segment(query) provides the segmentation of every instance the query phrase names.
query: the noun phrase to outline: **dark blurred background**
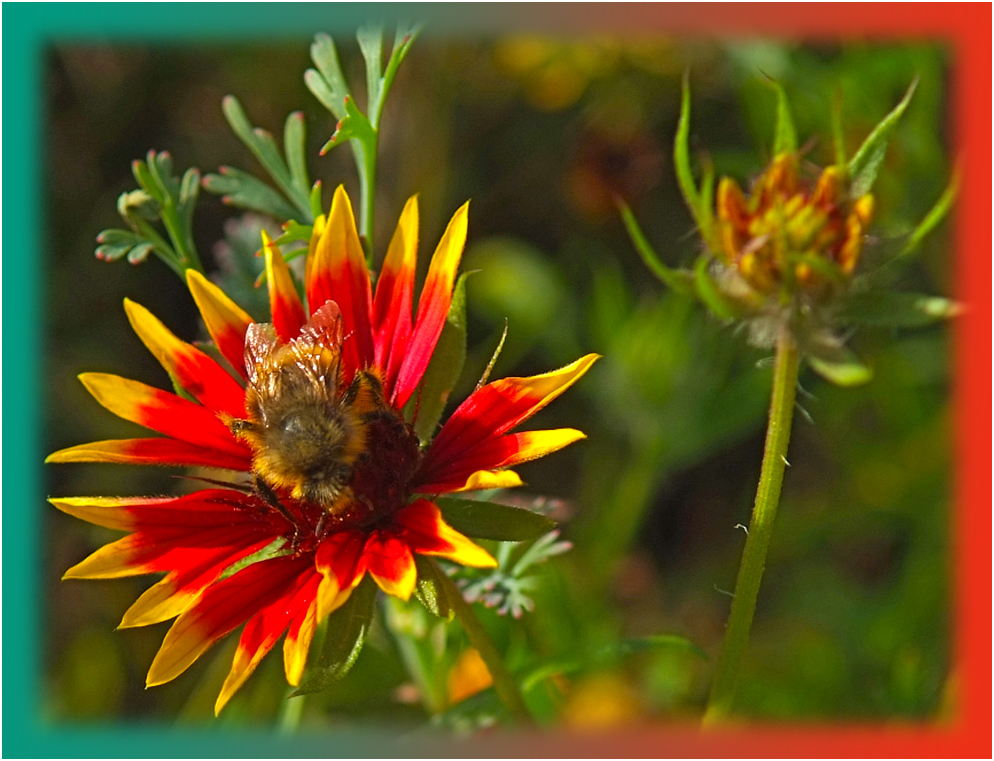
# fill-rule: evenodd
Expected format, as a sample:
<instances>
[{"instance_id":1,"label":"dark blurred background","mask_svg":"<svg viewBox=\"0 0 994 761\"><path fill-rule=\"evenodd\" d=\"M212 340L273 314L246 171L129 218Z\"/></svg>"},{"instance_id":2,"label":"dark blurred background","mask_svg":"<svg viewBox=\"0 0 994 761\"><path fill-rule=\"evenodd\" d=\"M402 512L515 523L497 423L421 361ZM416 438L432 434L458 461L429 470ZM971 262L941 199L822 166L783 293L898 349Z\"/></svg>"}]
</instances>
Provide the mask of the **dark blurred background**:
<instances>
[{"instance_id":1,"label":"dark blurred background","mask_svg":"<svg viewBox=\"0 0 994 761\"><path fill-rule=\"evenodd\" d=\"M671 159L681 76L689 67L693 95L692 148L710 153L719 172L747 182L770 158L775 97L766 76L784 83L807 159L820 166L831 162L830 107L840 92L850 154L917 75L921 84L894 138L875 190L879 206L865 261L884 258L932 205L949 179L948 53L937 45L787 44L771 40L580 39L513 36L470 40L421 38L400 70L383 117L376 215L379 257L407 196L421 194L421 272L451 213L470 197L470 234L462 270L480 269L469 281L469 357L456 400L472 390L508 319L508 337L493 377L544 372L592 350L605 356L586 378L536 419L534 427L577 426L590 437L562 453L521 468L526 494L555 496L573 552L546 564L536 610L519 622L490 622L545 656L590 653L622 637L669 633L686 637L710 657L664 647L601 663L562 680L556 700L566 723L585 725L694 717L706 698L727 612L759 470L771 373L767 356L691 302L667 293L638 260L611 199L623 195L664 260L673 265L690 263L700 245L677 189ZM913 331L859 331L849 343L876 373L864 388L838 389L804 372L780 513L738 696L739 714L773 720L927 719L951 710L949 662L950 466L948 328L941 325ZM45 359L46 452L93 440L140 435L94 403L74 376L83 371L111 372L166 387L168 378L127 326L121 298L136 299L187 340L203 331L184 285L160 261L104 263L93 258L96 233L119 225L116 196L135 187L129 164L151 149L169 149L179 171L193 165L206 174L227 163L265 176L223 120L221 98L235 93L254 124L278 134L289 111L305 112L311 172L329 189L343 181L355 200L359 186L347 148L316 157L335 121L303 86L310 38L267 44L183 47L57 46L47 55L47 228ZM144 692L144 674L167 626L114 632L123 612L150 579L60 583L61 573L113 536L38 504L45 513L45 706L53 720L206 720L234 642L169 685ZM373 639L350 677L321 698L320 711L338 721L417 719L418 709L404 701L406 676L388 642ZM177 487L173 471L109 465L47 466L48 495L166 494ZM195 215L196 242L210 273L224 267L223 242L253 222L204 192ZM283 693L278 654L270 656L221 721L271 718ZM898 281L901 289L948 294L951 253L944 225ZM363 93L361 59L353 40L338 37L340 51L355 92Z\"/></svg>"}]
</instances>

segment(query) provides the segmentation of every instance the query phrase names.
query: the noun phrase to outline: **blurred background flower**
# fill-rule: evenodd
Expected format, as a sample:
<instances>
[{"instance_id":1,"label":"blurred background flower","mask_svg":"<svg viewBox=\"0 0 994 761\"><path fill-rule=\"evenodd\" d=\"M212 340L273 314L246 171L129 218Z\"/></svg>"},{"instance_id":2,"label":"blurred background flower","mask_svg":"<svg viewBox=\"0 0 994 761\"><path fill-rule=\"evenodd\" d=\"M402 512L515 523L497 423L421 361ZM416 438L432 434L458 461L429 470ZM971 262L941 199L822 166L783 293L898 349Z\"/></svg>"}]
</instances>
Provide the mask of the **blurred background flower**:
<instances>
[{"instance_id":1,"label":"blurred background flower","mask_svg":"<svg viewBox=\"0 0 994 761\"><path fill-rule=\"evenodd\" d=\"M735 340L696 303L665 290L646 274L609 199L622 194L669 265L692 263L699 244L673 175L668 148L677 123L681 73L689 65L694 87L693 148L707 145L719 176L755 177L771 159L754 148L769 141L774 110L764 74L779 80L790 94L798 135L824 135L806 154L818 165L831 164L830 93L840 90L851 151L919 75L919 90L891 141L875 190L874 231L860 258L869 263L913 228L940 194L949 175L946 106L949 55L940 46L820 42L505 38L460 40L420 39L401 69L383 118L377 206L378 259L406 197L421 192L422 241L437 240L448 218L465 197L474 199L464 270L479 269L468 281L469 353L455 402L472 390L508 322L508 336L493 377L535 374L591 350L605 356L570 400L540 413L542 427L576 426L590 437L555 460L521 467L529 493L563 498L554 512L574 550L535 567L543 583L530 593L536 608L517 619L482 610L514 669L532 652L549 659L531 697L540 716L588 725L698 716L705 699L727 610L759 466L770 376L768 354ZM943 711L948 674L950 448L948 325L919 330L855 333L848 343L874 369L873 381L855 391L836 388L809 372L802 375L792 461L737 706L740 715L768 719L925 718ZM169 381L121 319L121 297L137 298L186 339L204 333L182 283L154 258L139 266L96 260L95 234L118 224L116 198L135 187L129 163L152 149L169 149L177 165L212 172L229 163L264 176L224 121L221 98L235 93L254 124L278 133L288 112L303 110L311 157L334 131L333 120L303 85L309 38L275 44L162 47L57 46L47 56L47 325L44 454L77 442L131 436L131 428L104 415L74 378L80 371L119 372L159 387ZM163 631L112 631L146 581L58 582L61 573L110 536L39 505L45 518L45 710L54 719L179 717L182 722L208 722L234 643L169 685L146 693L140 685ZM375 628L351 675L308 702L304 725L377 719L413 724L423 718L394 641ZM269 221L241 215L204 192L193 222L196 242L209 272L224 271L248 289L257 273L232 271L232 252ZM176 482L167 471L80 465L46 469L48 495L173 493ZM284 695L278 659L269 658L219 721L272 720ZM944 226L900 277L910 291L949 294L950 238ZM486 726L487 692L467 661L451 672L463 699L445 717L454 727ZM313 177L357 191L354 166L344 150L310 162ZM416 617L410 621L432 649L453 635ZM342 66L359 83L362 65L356 46L344 42ZM687 639L646 642L662 632Z\"/></svg>"}]
</instances>

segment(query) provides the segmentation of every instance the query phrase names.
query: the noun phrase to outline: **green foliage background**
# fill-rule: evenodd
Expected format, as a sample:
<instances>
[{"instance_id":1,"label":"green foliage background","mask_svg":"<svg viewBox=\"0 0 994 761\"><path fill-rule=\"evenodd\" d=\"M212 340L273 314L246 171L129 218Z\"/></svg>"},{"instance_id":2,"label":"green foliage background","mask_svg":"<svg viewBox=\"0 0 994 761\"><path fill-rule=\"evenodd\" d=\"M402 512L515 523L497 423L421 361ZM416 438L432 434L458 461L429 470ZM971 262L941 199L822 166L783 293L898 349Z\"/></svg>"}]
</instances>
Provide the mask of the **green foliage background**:
<instances>
[{"instance_id":1,"label":"green foliage background","mask_svg":"<svg viewBox=\"0 0 994 761\"><path fill-rule=\"evenodd\" d=\"M376 223L379 258L406 197L420 193L422 272L451 212L471 197L470 234L462 270L480 269L468 282L470 352L456 401L472 389L507 321L510 331L493 377L543 372L593 350L605 357L573 390L541 414L535 427L580 427L590 439L521 469L527 495L552 497L573 551L546 564L535 611L514 622L483 613L513 667L527 653L583 664L533 698L542 717L581 725L694 717L703 705L723 631L746 524L758 474L770 379L769 359L694 303L670 294L643 269L610 198L625 196L656 249L673 265L691 262L699 246L669 161L682 73L689 65L695 97L691 145L709 151L719 172L745 181L763 169L772 141L775 96L763 75L782 81L790 98L801 143L813 137L806 157L821 166L831 161L829 114L834 93L841 93L850 152L900 97L914 75L922 79L875 187L879 207L865 261L881 260L931 207L949 178L948 55L940 46L655 39L424 38L419 40L399 73L383 117ZM859 333L849 343L876 373L867 387L840 390L805 372L780 513L737 702L741 715L772 720L928 719L950 711L949 578L950 433L948 326ZM134 186L128 163L152 149L169 149L179 167L259 169L223 121L221 97L237 94L253 122L278 134L288 111L304 110L313 176L359 193L351 158L341 149L315 159L335 124L303 85L309 38L272 45L172 47L65 45L52 48L46 62L47 227L45 361L46 452L86 441L134 435L134 428L101 410L74 377L82 371L112 372L162 386L168 378L128 328L120 299L139 300L183 338L202 330L185 287L161 262L105 264L93 258L94 237L117 224L116 197ZM148 580L61 583L60 573L111 537L40 504L44 517L45 712L54 720L207 722L235 642L225 642L176 682L145 692L144 675L166 627L114 632L121 615ZM351 676L308 704L306 723L422 722L424 713L409 697L401 656L383 631L374 631ZM48 466L48 495L167 493L177 484L169 471L101 465ZM225 723L272 722L285 693L278 658L271 655L219 721ZM898 282L909 291L948 294L951 250L944 225ZM195 216L196 241L210 272L226 262L214 242L247 234L227 220L241 216L205 192ZM656 634L680 634L703 652L665 646L620 653L617 641ZM361 60L354 42L339 37L344 65L360 92ZM482 694L448 717L455 726L469 726ZM234 296L252 311L254 295L244 283ZM433 621L405 622L430 638Z\"/></svg>"}]
</instances>

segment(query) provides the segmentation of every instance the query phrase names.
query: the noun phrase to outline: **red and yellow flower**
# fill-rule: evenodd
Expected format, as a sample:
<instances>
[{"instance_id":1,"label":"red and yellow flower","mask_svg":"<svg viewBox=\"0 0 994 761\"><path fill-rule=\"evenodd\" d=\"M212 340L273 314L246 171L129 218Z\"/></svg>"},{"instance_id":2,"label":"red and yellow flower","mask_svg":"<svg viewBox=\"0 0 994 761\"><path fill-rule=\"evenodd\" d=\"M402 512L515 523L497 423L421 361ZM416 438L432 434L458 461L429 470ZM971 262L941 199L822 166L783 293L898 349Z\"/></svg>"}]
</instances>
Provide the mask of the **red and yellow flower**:
<instances>
[{"instance_id":1,"label":"red and yellow flower","mask_svg":"<svg viewBox=\"0 0 994 761\"><path fill-rule=\"evenodd\" d=\"M386 593L408 600L417 582L415 554L432 555L473 567L493 567L496 561L482 548L445 523L434 498L447 493L520 485L512 466L560 449L584 436L574 429L511 432L579 379L597 358L591 354L558 371L527 378L505 378L479 388L457 408L429 445L422 446L402 410L416 408L418 390L448 315L455 277L467 233L467 204L455 213L434 253L416 311L412 316L418 225L417 199L407 202L391 242L374 293L347 194L338 188L328 216L316 220L307 257L303 300L278 247L263 237L272 325L258 325L216 286L194 270L187 271L187 283L217 349L233 372L202 350L176 337L146 309L126 299L125 308L134 330L184 392L182 396L114 375L86 373L80 379L98 402L118 416L164 435L159 437L103 441L68 448L50 455L48 462L102 462L219 468L235 472L236 481L178 497L52 499L58 509L92 523L129 532L68 570L64 578L112 578L159 572L167 574L137 599L124 615L121 627L145 626L176 617L151 665L146 684L164 684L181 674L216 641L244 624L232 665L215 707L220 710L284 633L284 664L288 683L299 684L316 625L347 600L366 573ZM342 410L342 424L350 428L332 501L310 499L312 492L287 477L277 477L266 437L249 435L243 428L262 424L250 406L262 371L252 345L261 335L270 336L274 352L285 349L320 365L333 409ZM254 563L252 557L266 549L279 551Z\"/></svg>"}]
</instances>

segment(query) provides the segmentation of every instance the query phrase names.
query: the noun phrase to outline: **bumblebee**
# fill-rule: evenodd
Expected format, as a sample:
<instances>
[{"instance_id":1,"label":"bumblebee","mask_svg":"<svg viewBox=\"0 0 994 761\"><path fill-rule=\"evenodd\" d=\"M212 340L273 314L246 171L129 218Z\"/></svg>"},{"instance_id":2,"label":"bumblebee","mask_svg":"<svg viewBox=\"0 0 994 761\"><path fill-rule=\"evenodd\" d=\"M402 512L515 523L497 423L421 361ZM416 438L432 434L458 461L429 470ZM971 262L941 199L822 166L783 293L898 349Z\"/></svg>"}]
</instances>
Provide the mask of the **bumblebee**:
<instances>
[{"instance_id":1,"label":"bumblebee","mask_svg":"<svg viewBox=\"0 0 994 761\"><path fill-rule=\"evenodd\" d=\"M316 312L297 338L281 346L272 324L251 324L247 330L245 354L248 382L245 401L247 419L228 419L229 429L253 449L253 468L264 489L287 494L294 499L310 501L333 513L344 500L354 469L366 451L368 420L386 407L380 381L374 374L360 370L342 394L341 358L342 324L338 306L331 301Z\"/></svg>"}]
</instances>

